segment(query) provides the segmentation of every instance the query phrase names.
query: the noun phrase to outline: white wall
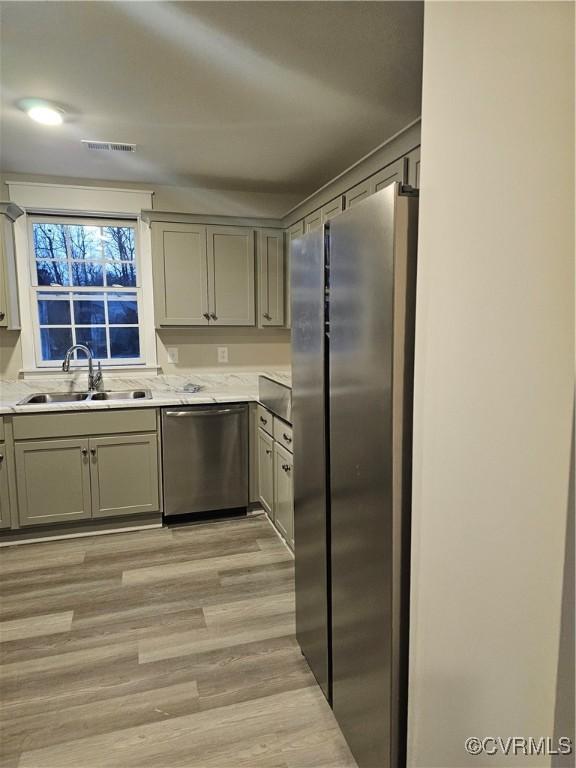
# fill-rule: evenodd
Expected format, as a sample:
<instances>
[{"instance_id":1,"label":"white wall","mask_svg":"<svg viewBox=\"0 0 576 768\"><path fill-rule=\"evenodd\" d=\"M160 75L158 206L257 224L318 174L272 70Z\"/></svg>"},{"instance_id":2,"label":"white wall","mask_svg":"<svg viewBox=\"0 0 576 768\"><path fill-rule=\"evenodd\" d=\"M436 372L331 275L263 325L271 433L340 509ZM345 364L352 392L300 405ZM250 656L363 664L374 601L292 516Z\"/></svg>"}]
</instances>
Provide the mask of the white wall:
<instances>
[{"instance_id":1,"label":"white wall","mask_svg":"<svg viewBox=\"0 0 576 768\"><path fill-rule=\"evenodd\" d=\"M413 575L408 766L452 768L467 766L550 765L549 758L468 757L463 747L466 736L553 736L569 472L573 382L574 304L574 76L574 5L554 2L427 2L425 7L421 203L415 397L415 441L413 507Z\"/></svg>"}]
</instances>

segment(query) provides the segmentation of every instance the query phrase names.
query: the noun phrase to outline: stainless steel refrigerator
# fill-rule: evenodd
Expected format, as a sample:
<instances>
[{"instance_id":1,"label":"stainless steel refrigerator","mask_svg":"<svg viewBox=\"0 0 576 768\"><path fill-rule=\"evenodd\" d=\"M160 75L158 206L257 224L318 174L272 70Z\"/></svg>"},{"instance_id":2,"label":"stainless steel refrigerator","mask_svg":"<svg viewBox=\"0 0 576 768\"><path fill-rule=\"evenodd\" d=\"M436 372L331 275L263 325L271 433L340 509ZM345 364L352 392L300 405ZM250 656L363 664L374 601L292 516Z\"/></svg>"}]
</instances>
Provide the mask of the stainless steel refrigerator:
<instances>
[{"instance_id":1,"label":"stainless steel refrigerator","mask_svg":"<svg viewBox=\"0 0 576 768\"><path fill-rule=\"evenodd\" d=\"M405 762L406 731L413 366L418 202L417 192L395 183L334 218L321 230L312 232L293 242L291 256L295 530L296 627L301 649L325 694L360 768L397 768Z\"/></svg>"}]
</instances>

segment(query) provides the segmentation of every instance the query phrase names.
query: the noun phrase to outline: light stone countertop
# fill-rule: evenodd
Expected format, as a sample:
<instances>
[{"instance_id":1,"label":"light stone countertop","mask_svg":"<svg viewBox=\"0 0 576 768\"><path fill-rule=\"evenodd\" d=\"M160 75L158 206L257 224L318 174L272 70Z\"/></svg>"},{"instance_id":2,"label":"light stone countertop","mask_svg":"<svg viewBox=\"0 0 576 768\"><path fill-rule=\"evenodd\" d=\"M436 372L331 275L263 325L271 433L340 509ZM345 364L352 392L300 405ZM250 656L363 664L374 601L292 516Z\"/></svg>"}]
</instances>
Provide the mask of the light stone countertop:
<instances>
[{"instance_id":1,"label":"light stone countertop","mask_svg":"<svg viewBox=\"0 0 576 768\"><path fill-rule=\"evenodd\" d=\"M40 404L17 406L19 401L34 393L62 393L86 391L86 371L73 372L68 379L0 380L0 415L49 412L153 407L258 401L258 376L264 375L286 386L291 386L291 375L289 369L273 369L250 372L218 373L192 373L188 375L161 375L154 377L131 377L115 378L105 373L103 389L113 391L148 389L152 392L152 399L118 400ZM197 384L203 388L196 394L184 392L185 384Z\"/></svg>"}]
</instances>

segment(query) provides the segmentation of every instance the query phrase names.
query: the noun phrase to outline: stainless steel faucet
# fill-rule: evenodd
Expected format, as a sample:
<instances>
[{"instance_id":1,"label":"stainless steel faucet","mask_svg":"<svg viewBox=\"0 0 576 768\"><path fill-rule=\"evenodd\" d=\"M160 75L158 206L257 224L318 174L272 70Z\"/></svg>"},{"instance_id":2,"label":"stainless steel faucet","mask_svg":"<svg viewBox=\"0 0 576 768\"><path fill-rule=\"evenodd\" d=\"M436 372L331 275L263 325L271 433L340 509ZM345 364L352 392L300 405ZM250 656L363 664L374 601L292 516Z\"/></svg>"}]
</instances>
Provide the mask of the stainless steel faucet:
<instances>
[{"instance_id":1,"label":"stainless steel faucet","mask_svg":"<svg viewBox=\"0 0 576 768\"><path fill-rule=\"evenodd\" d=\"M88 389L91 391L97 390L103 380L103 377L100 360L98 363L98 367L96 372L94 372L93 361L93 356L91 351L87 346L79 344L71 346L67 351L62 365L62 369L65 373L70 371L70 363L71 357L75 350L84 352L88 360Z\"/></svg>"}]
</instances>

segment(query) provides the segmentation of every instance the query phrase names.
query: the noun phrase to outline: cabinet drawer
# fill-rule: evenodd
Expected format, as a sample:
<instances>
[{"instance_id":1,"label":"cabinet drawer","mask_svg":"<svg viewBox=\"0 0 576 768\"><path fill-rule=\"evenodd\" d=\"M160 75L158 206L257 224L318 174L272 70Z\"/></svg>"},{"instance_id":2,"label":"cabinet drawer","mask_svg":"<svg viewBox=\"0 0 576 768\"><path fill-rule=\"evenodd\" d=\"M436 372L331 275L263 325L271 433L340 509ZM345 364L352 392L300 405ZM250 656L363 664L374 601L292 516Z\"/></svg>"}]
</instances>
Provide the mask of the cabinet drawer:
<instances>
[{"instance_id":1,"label":"cabinet drawer","mask_svg":"<svg viewBox=\"0 0 576 768\"><path fill-rule=\"evenodd\" d=\"M263 406L259 405L258 407L257 422L259 427L265 431L272 437L274 433L273 430L273 418L274 418L270 412L266 410Z\"/></svg>"},{"instance_id":2,"label":"cabinet drawer","mask_svg":"<svg viewBox=\"0 0 576 768\"><path fill-rule=\"evenodd\" d=\"M88 412L66 412L22 415L14 416L13 421L14 439L18 440L63 437L83 435L95 435L156 431L156 409L152 408L145 409L103 410Z\"/></svg>"},{"instance_id":3,"label":"cabinet drawer","mask_svg":"<svg viewBox=\"0 0 576 768\"><path fill-rule=\"evenodd\" d=\"M290 452L293 452L293 442L292 428L280 419L274 416L274 422L273 433L274 439Z\"/></svg>"}]
</instances>

